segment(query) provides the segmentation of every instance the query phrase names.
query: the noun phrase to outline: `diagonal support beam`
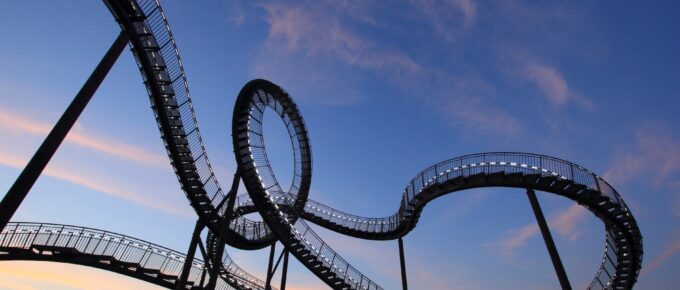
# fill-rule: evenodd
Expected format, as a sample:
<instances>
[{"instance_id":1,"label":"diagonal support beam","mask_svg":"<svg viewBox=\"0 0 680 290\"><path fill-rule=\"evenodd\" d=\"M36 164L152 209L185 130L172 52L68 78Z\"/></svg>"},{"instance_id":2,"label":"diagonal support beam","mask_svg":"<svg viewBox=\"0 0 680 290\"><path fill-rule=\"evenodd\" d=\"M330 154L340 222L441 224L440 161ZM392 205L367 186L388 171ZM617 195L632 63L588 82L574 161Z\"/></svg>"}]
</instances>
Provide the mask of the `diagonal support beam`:
<instances>
[{"instance_id":1,"label":"diagonal support beam","mask_svg":"<svg viewBox=\"0 0 680 290\"><path fill-rule=\"evenodd\" d=\"M273 267L274 261L273 263L275 253L276 243L277 242L273 242L271 246L267 273L265 289L267 290L271 290L271 282L273 274Z\"/></svg>"},{"instance_id":2,"label":"diagonal support beam","mask_svg":"<svg viewBox=\"0 0 680 290\"><path fill-rule=\"evenodd\" d=\"M400 264L401 270L402 286L403 290L407 290L408 288L406 270L405 265L405 261L403 245L403 241L401 237L398 240L399 251L400 257Z\"/></svg>"},{"instance_id":3,"label":"diagonal support beam","mask_svg":"<svg viewBox=\"0 0 680 290\"><path fill-rule=\"evenodd\" d=\"M280 290L284 290L286 289L286 285L287 273L288 265L289 251L286 249L283 250L284 258L282 269L282 274L281 279Z\"/></svg>"},{"instance_id":4,"label":"diagonal support beam","mask_svg":"<svg viewBox=\"0 0 680 290\"><path fill-rule=\"evenodd\" d=\"M201 243L200 234L205 227L206 226L203 220L199 219L196 224L192 237L180 277L179 278L175 287L175 290L185 289L188 278L194 258L197 246Z\"/></svg>"},{"instance_id":5,"label":"diagonal support beam","mask_svg":"<svg viewBox=\"0 0 680 290\"><path fill-rule=\"evenodd\" d=\"M4 228L16 211L52 157L55 153L78 118L124 49L129 40L129 35L122 30L116 39L66 110L57 122L9 190L0 203L0 231Z\"/></svg>"},{"instance_id":6,"label":"diagonal support beam","mask_svg":"<svg viewBox=\"0 0 680 290\"><path fill-rule=\"evenodd\" d=\"M560 283L563 290L570 290L572 289L558 252L553 240L546 221L539 204L535 193L533 189L527 188L527 194L545 243L547 248Z\"/></svg>"},{"instance_id":7,"label":"diagonal support beam","mask_svg":"<svg viewBox=\"0 0 680 290\"><path fill-rule=\"evenodd\" d=\"M216 248L214 254L216 256L211 258L213 259L206 258L206 260L211 260L212 266L209 282L206 289L214 289L216 286L217 280L219 273L223 266L222 259L224 252L225 244L224 240L225 240L228 228L231 221L234 217L234 208L237 192L241 177L238 168L234 175L231 188L225 197L216 208L219 210L223 207L225 202L227 203L227 207L223 214L219 234L217 235Z\"/></svg>"}]
</instances>

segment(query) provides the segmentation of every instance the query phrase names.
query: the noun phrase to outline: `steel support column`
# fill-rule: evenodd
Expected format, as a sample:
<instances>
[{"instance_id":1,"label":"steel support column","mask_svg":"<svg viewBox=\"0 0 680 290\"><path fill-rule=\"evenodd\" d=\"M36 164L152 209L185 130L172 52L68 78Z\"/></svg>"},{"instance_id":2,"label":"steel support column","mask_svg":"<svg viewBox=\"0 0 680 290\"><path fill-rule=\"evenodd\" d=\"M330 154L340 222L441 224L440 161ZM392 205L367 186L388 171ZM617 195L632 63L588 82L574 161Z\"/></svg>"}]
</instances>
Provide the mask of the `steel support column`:
<instances>
[{"instance_id":1,"label":"steel support column","mask_svg":"<svg viewBox=\"0 0 680 290\"><path fill-rule=\"evenodd\" d=\"M129 40L129 35L122 30L116 39L85 83L38 149L9 190L0 203L0 231L4 228L18 208L48 163L98 88L122 52Z\"/></svg>"},{"instance_id":2,"label":"steel support column","mask_svg":"<svg viewBox=\"0 0 680 290\"><path fill-rule=\"evenodd\" d=\"M195 253L197 246L200 242L200 234L205 226L205 224L200 218L196 223L195 227L187 254L180 277L179 278L175 287L175 290L185 289L192 263L194 259Z\"/></svg>"},{"instance_id":3,"label":"steel support column","mask_svg":"<svg viewBox=\"0 0 680 290\"><path fill-rule=\"evenodd\" d=\"M551 260L560 283L563 290L570 290L572 289L564 268L553 240L548 226L539 204L535 193L533 189L529 188L527 190L527 194L545 243L551 258Z\"/></svg>"},{"instance_id":4,"label":"steel support column","mask_svg":"<svg viewBox=\"0 0 680 290\"><path fill-rule=\"evenodd\" d=\"M277 242L273 242L271 246L268 268L267 273L265 289L270 290L271 290L271 282L273 274L273 268L276 243Z\"/></svg>"},{"instance_id":5,"label":"steel support column","mask_svg":"<svg viewBox=\"0 0 680 290\"><path fill-rule=\"evenodd\" d=\"M288 265L288 261L289 253L287 249L284 249L284 256L283 261L281 282L280 286L280 290L285 290L286 286L287 272Z\"/></svg>"},{"instance_id":6,"label":"steel support column","mask_svg":"<svg viewBox=\"0 0 680 290\"><path fill-rule=\"evenodd\" d=\"M401 237L398 240L399 250L400 260L401 272L402 284L403 290L407 290L408 288L407 284L407 280L405 264L405 260L403 246L403 241Z\"/></svg>"},{"instance_id":7,"label":"steel support column","mask_svg":"<svg viewBox=\"0 0 680 290\"><path fill-rule=\"evenodd\" d=\"M220 232L217 236L217 240L215 242L217 246L214 253L215 257L212 257L212 269L209 281L206 288L210 290L216 288L217 279L222 267L222 257L224 252L225 244L224 240L231 220L234 218L233 210L235 203L238 188L240 181L240 176L238 168L234 175L230 191L227 194L220 204L216 207L219 211L226 201L227 207L222 216L222 222Z\"/></svg>"}]
</instances>

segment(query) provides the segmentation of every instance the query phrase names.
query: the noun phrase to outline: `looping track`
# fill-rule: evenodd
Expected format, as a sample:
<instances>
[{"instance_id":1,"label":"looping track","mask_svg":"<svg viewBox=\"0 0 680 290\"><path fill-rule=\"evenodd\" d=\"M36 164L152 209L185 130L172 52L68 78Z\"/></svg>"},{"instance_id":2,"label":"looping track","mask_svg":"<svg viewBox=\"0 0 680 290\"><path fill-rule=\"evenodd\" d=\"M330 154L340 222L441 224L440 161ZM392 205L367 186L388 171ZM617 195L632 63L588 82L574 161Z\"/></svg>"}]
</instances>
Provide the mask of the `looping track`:
<instances>
[{"instance_id":1,"label":"looping track","mask_svg":"<svg viewBox=\"0 0 680 290\"><path fill-rule=\"evenodd\" d=\"M416 175L407 185L402 195L401 204L394 215L381 218L361 217L340 211L309 199L300 217L331 230L355 237L374 240L390 240L404 236L416 226L420 214L427 203L442 195L462 190L483 187L503 187L528 188L557 194L575 201L588 209L604 222L606 230L605 253L600 267L589 288L630 289L634 285L641 265L642 249L641 235L634 218L618 192L604 180L586 168L558 158L528 153L499 152L466 155L435 164ZM311 270L325 268L330 271L317 273L320 278L330 280L329 285L338 288L380 288L370 282L366 286L354 284L356 280L348 271L353 268L315 234L304 221L290 221L288 215L298 216L299 207L294 196L281 192L277 180L273 176L261 137L261 129L263 109L272 108L282 117L293 139L299 138L308 139L303 121L301 128L291 130L289 120L300 115L287 93L272 83L262 80L254 80L247 84L240 93L235 105L232 127L234 149L238 166L242 169L244 184L250 196L239 196L237 211L244 214L256 211L260 213L275 235L291 252ZM360 281L365 279L361 274Z\"/></svg>"},{"instance_id":2,"label":"looping track","mask_svg":"<svg viewBox=\"0 0 680 290\"><path fill-rule=\"evenodd\" d=\"M606 231L605 253L601 265L589 289L632 289L640 270L642 255L642 238L634 218L618 193L604 180L585 168L557 158L527 153L486 153L463 156L435 164L416 175L406 186L397 212L391 216L380 218L361 217L340 211L308 199L312 164L311 151L305 123L295 103L283 89L265 80L253 80L244 87L237 98L232 121L232 136L236 161L249 197L238 197L235 217L230 217L225 243L243 249L261 249L277 239L306 267L331 287L337 289L383 289L352 266L310 229L305 220L353 237L376 240L396 239L405 235L416 226L421 211L429 201L448 193L473 188L494 186L536 189L564 196L584 206L604 222ZM195 117L185 75L175 42L160 4L153 0L104 0L123 31L130 36L130 45L144 81L165 147L181 186L195 211L212 233L219 233L225 217L225 195L216 179L207 156ZM178 274L161 266L142 263L142 259L132 261L114 251L111 255L88 248L96 230L70 227L55 225L43 225L63 228L54 233L43 231L40 224L14 224L3 231L2 237L19 243L2 244L0 258L48 260L77 263L111 270L169 287ZM295 178L289 189L282 188L272 171L266 154L261 127L264 112L270 108L284 121L293 145ZM243 289L245 284L252 288L262 288L263 284L241 270L233 271L226 269L224 273L226 289ZM172 252L146 242L133 240L151 251L149 257L157 254L153 250ZM242 215L258 211L266 223L251 221ZM136 252L127 237L118 237L119 244ZM87 232L90 237L84 249L80 244ZM101 262L101 256L115 257L108 264ZM52 234L60 239L50 241ZM231 261L225 252L224 261ZM140 265L127 266L135 261ZM166 258L170 262L180 260ZM44 255L48 250L53 255Z\"/></svg>"}]
</instances>

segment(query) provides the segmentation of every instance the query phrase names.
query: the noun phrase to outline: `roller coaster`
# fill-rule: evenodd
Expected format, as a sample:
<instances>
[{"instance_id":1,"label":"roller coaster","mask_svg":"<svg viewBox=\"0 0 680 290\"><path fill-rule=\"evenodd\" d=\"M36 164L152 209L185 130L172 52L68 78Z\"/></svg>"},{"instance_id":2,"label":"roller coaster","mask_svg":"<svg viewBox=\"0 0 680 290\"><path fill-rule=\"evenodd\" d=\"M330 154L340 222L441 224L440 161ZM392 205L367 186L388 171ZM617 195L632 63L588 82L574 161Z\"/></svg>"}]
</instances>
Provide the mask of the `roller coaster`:
<instances>
[{"instance_id":1,"label":"roller coaster","mask_svg":"<svg viewBox=\"0 0 680 290\"><path fill-rule=\"evenodd\" d=\"M184 70L175 41L162 8L157 0L103 0L122 31L111 48L0 204L0 260L31 260L65 262L105 269L172 289L271 289L271 277L281 259L273 267L274 245L279 241L285 248L281 288L285 290L285 273L289 253L332 289L383 289L343 258L315 233L308 222L348 236L370 240L399 240L403 288L407 288L402 238L416 227L419 217L428 202L453 192L482 187L507 187L523 189L527 191L563 290L571 289L533 190L561 195L585 207L605 224L604 252L599 269L587 289L632 289L640 271L643 252L641 233L632 214L618 192L602 178L584 167L558 158L528 153L498 152L467 155L436 163L417 174L406 185L395 213L386 217L363 217L344 212L308 198L312 175L312 152L305 122L296 104L286 91L269 81L259 79L248 82L239 93L233 111L232 138L237 169L229 191L225 192L218 182L209 161L195 116ZM106 231L75 226L42 223L8 222L126 44L130 46L146 87L165 148L181 186L198 218L187 255L145 241ZM262 127L265 110L271 110L282 119L293 145L294 167L293 180L289 186L280 184L274 173L266 152ZM266 280L260 280L237 266L225 251L225 245L248 250L272 247ZM245 216L258 212L263 221L251 220ZM247 195L236 195L241 181L247 191ZM206 227L209 232L204 240L199 235ZM197 248L205 259L194 259Z\"/></svg>"}]
</instances>

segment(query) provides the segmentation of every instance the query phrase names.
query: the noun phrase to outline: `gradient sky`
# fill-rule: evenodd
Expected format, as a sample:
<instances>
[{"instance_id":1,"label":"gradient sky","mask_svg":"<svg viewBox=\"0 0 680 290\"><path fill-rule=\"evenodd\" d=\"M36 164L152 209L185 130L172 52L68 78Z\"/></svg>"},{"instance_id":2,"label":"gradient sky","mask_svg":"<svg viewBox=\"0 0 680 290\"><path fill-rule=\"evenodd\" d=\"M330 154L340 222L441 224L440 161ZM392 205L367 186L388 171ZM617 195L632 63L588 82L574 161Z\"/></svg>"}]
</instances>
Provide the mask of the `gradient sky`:
<instances>
[{"instance_id":1,"label":"gradient sky","mask_svg":"<svg viewBox=\"0 0 680 290\"><path fill-rule=\"evenodd\" d=\"M306 120L313 146L314 170L310 197L356 215L382 217L395 212L407 181L427 166L459 155L489 151L521 151L545 154L573 161L603 176L621 193L637 219L644 238L644 261L637 289L674 289L680 282L677 270L680 266L680 58L680 5L673 1L499 1L451 0L447 1L370 2L366 1L252 2L202 1L200 5L183 1L164 1L164 8L180 50L207 150L223 187L228 188L235 165L229 129L235 96L249 79L266 78L285 88L296 100ZM125 51L12 220L71 224L98 228L129 235L185 252L195 219L166 157L142 81L130 51ZM6 191L115 38L120 28L100 1L0 1L0 191ZM404 238L409 282L412 289L556 289L559 285L523 190L490 188L455 193L428 204L417 228ZM603 224L588 212L566 198L538 192L573 287L581 290L593 279L600 262L604 240ZM153 285L115 274L79 266L29 262L0 262L0 289L156 289ZM357 240L319 229L319 234L358 269L387 289L400 288L397 241L380 242ZM275 121L265 132L275 168L286 179L291 144ZM250 252L226 249L249 272L264 278L268 249ZM288 289L324 289L324 285L296 261L291 259Z\"/></svg>"}]
</instances>

